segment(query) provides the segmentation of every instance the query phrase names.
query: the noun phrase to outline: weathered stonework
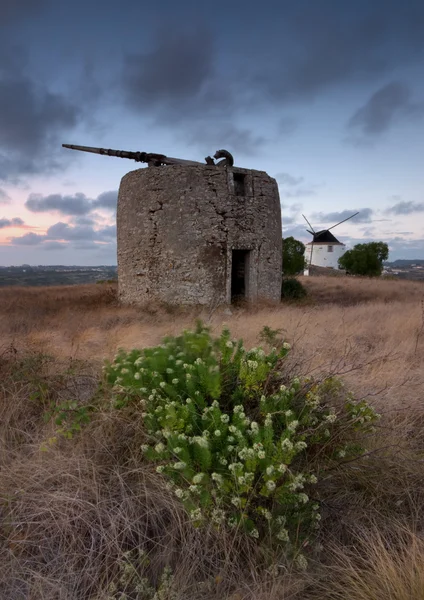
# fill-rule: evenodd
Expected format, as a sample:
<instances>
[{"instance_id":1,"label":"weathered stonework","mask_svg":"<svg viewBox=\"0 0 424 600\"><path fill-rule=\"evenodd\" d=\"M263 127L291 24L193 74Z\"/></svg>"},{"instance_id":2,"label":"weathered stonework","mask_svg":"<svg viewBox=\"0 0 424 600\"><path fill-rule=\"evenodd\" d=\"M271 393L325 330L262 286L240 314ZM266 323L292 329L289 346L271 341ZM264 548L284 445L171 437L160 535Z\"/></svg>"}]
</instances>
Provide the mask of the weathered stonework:
<instances>
[{"instance_id":1,"label":"weathered stonework","mask_svg":"<svg viewBox=\"0 0 424 600\"><path fill-rule=\"evenodd\" d=\"M281 295L282 248L281 211L277 183L263 171L201 165L195 166L170 166L135 170L124 176L120 185L117 216L119 297L124 303L143 304L156 301L174 304L192 304L215 305L230 303L236 294L243 296L251 303L262 299L279 302Z\"/></svg>"}]
</instances>

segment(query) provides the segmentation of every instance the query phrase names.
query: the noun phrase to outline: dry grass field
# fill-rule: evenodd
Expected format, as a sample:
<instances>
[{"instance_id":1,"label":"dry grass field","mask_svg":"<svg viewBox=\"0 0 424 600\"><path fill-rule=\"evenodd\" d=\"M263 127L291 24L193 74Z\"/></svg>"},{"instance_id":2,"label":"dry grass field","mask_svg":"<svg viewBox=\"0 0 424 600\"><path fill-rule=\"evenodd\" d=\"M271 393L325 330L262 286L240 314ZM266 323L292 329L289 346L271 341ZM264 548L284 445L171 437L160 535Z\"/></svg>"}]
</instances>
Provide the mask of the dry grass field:
<instances>
[{"instance_id":1,"label":"dry grass field","mask_svg":"<svg viewBox=\"0 0 424 600\"><path fill-rule=\"evenodd\" d=\"M304 302L226 310L121 307L116 302L116 287L108 284L49 288L3 288L0 297L0 599L88 600L150 598L147 592L118 596L111 591L111 574L122 568L121 579L128 577L128 556L134 548L144 548L150 557L146 572L152 584L160 587L155 600L211 598L291 600L424 600L424 285L417 282L318 277L301 278L309 293ZM259 345L258 336L265 325L279 330L292 347L286 367L295 374L338 374L358 397L367 397L383 416L376 433L369 441L367 458L335 470L322 484L325 498L321 536L322 553L317 553L307 572L299 573L280 557L278 569L253 545L220 532L194 529L149 464L145 464L134 449L143 439L140 423L122 416L99 415L71 440L60 439L43 451L43 443L55 433L54 423L45 421L46 406L71 398L80 403L88 402L100 381L103 359L111 359L119 348L147 347L159 343L163 336L191 328L199 317L217 334L227 324L234 338L242 337L247 347ZM173 566L172 590L157 583L167 564Z\"/></svg>"}]
</instances>

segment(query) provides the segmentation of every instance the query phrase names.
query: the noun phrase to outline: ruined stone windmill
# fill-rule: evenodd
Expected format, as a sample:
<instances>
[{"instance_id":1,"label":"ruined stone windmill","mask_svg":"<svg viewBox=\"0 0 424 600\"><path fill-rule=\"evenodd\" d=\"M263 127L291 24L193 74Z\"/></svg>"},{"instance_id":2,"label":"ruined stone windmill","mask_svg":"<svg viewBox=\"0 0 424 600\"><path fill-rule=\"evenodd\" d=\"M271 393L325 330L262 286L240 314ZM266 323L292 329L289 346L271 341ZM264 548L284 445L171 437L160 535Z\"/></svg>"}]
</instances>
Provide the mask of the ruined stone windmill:
<instances>
[{"instance_id":1,"label":"ruined stone windmill","mask_svg":"<svg viewBox=\"0 0 424 600\"><path fill-rule=\"evenodd\" d=\"M227 304L241 298L253 303L260 300L279 301L281 296L282 244L281 211L277 182L264 172L233 167L233 156L225 150L218 151L213 158L207 157L203 163L167 157L159 154L102 149L64 144L65 148L130 159L148 164L148 168L137 169L126 174L120 182L117 213L118 273L119 299L125 303L140 304L156 302L211 305Z\"/></svg>"}]
</instances>

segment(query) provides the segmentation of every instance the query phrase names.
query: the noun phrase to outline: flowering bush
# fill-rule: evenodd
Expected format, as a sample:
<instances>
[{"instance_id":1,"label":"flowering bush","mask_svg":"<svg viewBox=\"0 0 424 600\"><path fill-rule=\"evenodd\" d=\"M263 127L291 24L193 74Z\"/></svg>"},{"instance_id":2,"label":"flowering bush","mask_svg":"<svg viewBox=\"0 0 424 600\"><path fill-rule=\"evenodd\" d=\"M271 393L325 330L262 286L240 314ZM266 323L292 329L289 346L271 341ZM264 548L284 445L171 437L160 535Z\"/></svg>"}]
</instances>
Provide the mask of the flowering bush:
<instances>
[{"instance_id":1,"label":"flowering bush","mask_svg":"<svg viewBox=\"0 0 424 600\"><path fill-rule=\"evenodd\" d=\"M318 464L359 456L364 450L347 434L357 429L365 432L378 417L365 401L356 403L352 397L344 393L341 382L330 378L320 383L309 378L284 381L282 367L290 346L285 342L267 352L261 348L245 349L242 341L232 342L229 330L225 330L215 340L200 322L194 332L186 331L179 337L167 337L159 347L128 352L120 351L113 362L105 366L105 376L114 393L114 409L135 403L140 406L149 442L142 448L146 458L157 463L156 470L166 478L196 525L211 521L217 525L242 529L254 538L266 539L269 543L295 549L317 526L320 519L320 503L311 497L319 475ZM330 407L329 401L342 393L343 399L336 408Z\"/></svg>"}]
</instances>

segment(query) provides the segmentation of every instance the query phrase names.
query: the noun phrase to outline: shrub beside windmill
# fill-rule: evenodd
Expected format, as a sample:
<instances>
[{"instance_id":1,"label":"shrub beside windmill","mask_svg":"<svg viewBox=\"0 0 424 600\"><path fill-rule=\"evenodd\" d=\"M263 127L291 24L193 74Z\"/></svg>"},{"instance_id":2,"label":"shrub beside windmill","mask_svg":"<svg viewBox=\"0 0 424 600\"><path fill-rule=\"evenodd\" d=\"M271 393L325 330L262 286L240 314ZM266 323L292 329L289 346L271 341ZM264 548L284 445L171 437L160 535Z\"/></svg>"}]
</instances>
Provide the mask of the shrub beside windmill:
<instances>
[{"instance_id":1,"label":"shrub beside windmill","mask_svg":"<svg viewBox=\"0 0 424 600\"><path fill-rule=\"evenodd\" d=\"M327 229L315 231L305 216L302 214L310 229L306 229L313 237L312 241L306 244L305 253L305 258L306 264L305 275L309 275L309 266L325 267L335 269L339 269L338 262L339 258L346 252L346 246L337 239L330 231L336 227L357 215L358 212Z\"/></svg>"}]
</instances>

